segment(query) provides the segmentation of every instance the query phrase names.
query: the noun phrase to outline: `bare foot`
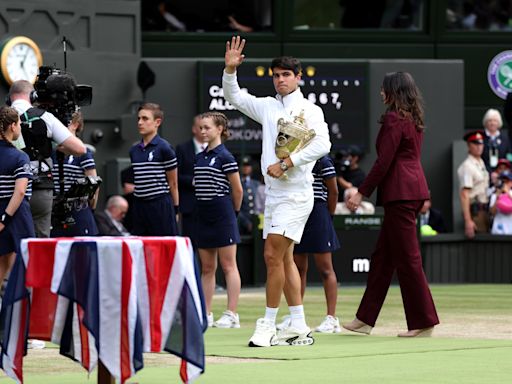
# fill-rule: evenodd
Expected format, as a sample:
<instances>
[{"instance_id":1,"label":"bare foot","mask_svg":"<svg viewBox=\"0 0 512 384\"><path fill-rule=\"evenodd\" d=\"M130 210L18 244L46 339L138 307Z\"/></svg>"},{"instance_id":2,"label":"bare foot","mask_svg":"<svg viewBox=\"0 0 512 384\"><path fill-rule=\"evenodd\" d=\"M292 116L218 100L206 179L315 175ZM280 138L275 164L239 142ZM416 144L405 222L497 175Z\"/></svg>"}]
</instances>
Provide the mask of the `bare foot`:
<instances>
[{"instance_id":1,"label":"bare foot","mask_svg":"<svg viewBox=\"0 0 512 384\"><path fill-rule=\"evenodd\" d=\"M356 318L351 322L346 324L341 325L344 326L342 327L353 332L361 333L369 335L371 332L373 328L372 326L368 325L365 323Z\"/></svg>"},{"instance_id":2,"label":"bare foot","mask_svg":"<svg viewBox=\"0 0 512 384\"><path fill-rule=\"evenodd\" d=\"M434 328L433 326L431 327L420 329L410 330L406 332L400 333L399 332L398 337L430 337L432 334Z\"/></svg>"}]
</instances>

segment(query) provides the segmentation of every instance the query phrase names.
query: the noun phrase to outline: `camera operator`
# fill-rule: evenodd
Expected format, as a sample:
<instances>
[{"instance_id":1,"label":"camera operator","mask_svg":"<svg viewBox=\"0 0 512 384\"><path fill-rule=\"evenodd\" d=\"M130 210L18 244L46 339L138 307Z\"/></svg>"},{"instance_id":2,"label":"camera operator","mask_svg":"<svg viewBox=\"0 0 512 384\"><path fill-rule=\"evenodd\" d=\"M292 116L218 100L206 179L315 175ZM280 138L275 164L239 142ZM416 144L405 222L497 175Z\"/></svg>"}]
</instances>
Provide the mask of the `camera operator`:
<instances>
[{"instance_id":1,"label":"camera operator","mask_svg":"<svg viewBox=\"0 0 512 384\"><path fill-rule=\"evenodd\" d=\"M349 188L358 187L364 180L366 176L365 172L359 167L359 162L364 154L358 145L352 145L346 150L340 151L337 157L336 166L338 188L339 190L338 201L343 202L344 191Z\"/></svg>"},{"instance_id":2,"label":"camera operator","mask_svg":"<svg viewBox=\"0 0 512 384\"><path fill-rule=\"evenodd\" d=\"M51 216L53 200L53 187L51 149L52 141L61 146L64 151L79 156L86 153L86 148L80 139L71 134L68 130L53 114L32 106L36 99L36 93L32 84L25 80L20 80L13 83L9 91L8 102L18 113L22 122L22 134L16 145L27 153L31 161L31 166L34 176L32 197L30 201L30 205L37 237L49 237L51 228Z\"/></svg>"},{"instance_id":3,"label":"camera operator","mask_svg":"<svg viewBox=\"0 0 512 384\"><path fill-rule=\"evenodd\" d=\"M98 188L90 201L85 197L76 200L70 213L74 223L73 225L66 225L65 221L67 216L60 217L54 213L53 222L57 225L54 225L51 231L51 237L93 236L99 234L92 210L95 209L99 190ZM97 175L95 163L91 150L87 148L86 153L80 156L66 155L63 162L63 180L60 180L59 169L59 165L57 159L57 151L61 150L61 146L57 146L57 150L52 153L54 184L54 195L60 195L60 187L64 184L64 192L66 192L81 179L87 176L96 177ZM73 136L80 135L83 129L83 118L81 112L75 112L68 127Z\"/></svg>"}]
</instances>

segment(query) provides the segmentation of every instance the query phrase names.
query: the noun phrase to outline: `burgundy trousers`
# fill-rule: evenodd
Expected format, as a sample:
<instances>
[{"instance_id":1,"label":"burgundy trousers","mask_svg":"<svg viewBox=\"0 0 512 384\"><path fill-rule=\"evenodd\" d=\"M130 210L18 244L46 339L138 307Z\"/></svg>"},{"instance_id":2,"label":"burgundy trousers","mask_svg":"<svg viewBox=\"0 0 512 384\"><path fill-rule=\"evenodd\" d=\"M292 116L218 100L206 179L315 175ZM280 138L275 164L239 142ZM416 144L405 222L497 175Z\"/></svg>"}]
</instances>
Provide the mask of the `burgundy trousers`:
<instances>
[{"instance_id":1,"label":"burgundy trousers","mask_svg":"<svg viewBox=\"0 0 512 384\"><path fill-rule=\"evenodd\" d=\"M421 329L433 326L439 323L437 313L423 269L416 228L416 218L424 201L397 201L384 204L384 219L376 246L371 258L367 286L356 315L358 319L369 325L374 326L386 296L395 270L399 281L408 329Z\"/></svg>"}]
</instances>

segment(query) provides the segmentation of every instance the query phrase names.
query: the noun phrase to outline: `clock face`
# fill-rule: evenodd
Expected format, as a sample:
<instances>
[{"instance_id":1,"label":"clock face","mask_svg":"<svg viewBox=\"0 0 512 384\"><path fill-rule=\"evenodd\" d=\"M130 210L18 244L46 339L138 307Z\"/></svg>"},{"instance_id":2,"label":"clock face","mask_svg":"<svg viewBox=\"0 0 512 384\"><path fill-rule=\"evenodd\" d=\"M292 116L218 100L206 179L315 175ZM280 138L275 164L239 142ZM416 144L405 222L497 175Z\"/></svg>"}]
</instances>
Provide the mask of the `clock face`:
<instances>
[{"instance_id":1,"label":"clock face","mask_svg":"<svg viewBox=\"0 0 512 384\"><path fill-rule=\"evenodd\" d=\"M6 81L10 84L18 80L26 80L34 83L40 66L42 65L42 58L40 50L33 41L25 37L20 36L10 39L4 46L1 55L1 59L2 73Z\"/></svg>"}]
</instances>

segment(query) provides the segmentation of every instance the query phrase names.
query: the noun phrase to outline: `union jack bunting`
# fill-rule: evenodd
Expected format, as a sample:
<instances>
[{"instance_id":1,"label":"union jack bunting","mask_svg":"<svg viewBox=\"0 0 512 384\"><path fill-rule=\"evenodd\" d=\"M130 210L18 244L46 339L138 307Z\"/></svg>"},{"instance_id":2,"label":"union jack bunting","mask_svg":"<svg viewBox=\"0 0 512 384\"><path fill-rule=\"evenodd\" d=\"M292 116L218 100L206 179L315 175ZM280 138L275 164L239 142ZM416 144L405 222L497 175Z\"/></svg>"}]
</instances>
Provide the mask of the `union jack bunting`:
<instances>
[{"instance_id":1,"label":"union jack bunting","mask_svg":"<svg viewBox=\"0 0 512 384\"><path fill-rule=\"evenodd\" d=\"M52 341L60 346L60 353L78 362L89 372L95 368L99 359L114 377L123 383L143 367L143 352L159 352L164 350L182 358L180 376L184 382L191 382L203 372L205 363L203 334L207 327L203 296L189 238L173 237L115 238L100 237L96 238L24 239L21 245L21 256L17 257L4 295L0 317L0 340L1 344L0 365L9 377L23 383L23 357L26 353L28 337Z\"/></svg>"}]
</instances>

